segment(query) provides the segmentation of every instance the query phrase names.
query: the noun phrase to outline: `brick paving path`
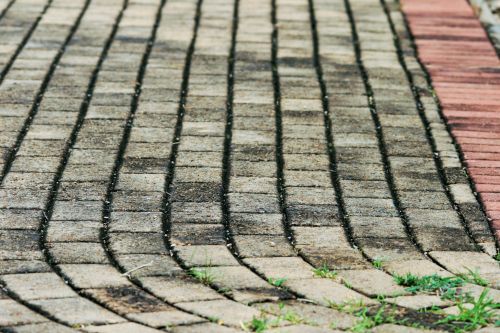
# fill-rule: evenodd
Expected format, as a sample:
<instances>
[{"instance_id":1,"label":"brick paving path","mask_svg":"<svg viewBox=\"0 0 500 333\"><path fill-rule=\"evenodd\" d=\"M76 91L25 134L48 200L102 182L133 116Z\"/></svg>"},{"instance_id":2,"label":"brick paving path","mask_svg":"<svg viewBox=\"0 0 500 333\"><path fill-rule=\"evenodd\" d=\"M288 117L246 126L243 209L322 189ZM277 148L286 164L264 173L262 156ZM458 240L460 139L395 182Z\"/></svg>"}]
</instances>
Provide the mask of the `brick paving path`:
<instances>
[{"instance_id":1,"label":"brick paving path","mask_svg":"<svg viewBox=\"0 0 500 333\"><path fill-rule=\"evenodd\" d=\"M0 332L233 332L252 329L251 319L267 320L271 332L342 332L357 326L362 319L337 305L361 302L371 310L389 303L400 320L375 327L372 332L422 332L454 329L436 322L457 310L456 304L433 293L411 293L393 278L409 273L419 276L435 274L446 277L474 271L489 282L488 292L495 302L500 302L500 274L495 237L472 189L423 67L417 60L406 22L396 2L371 0L77 0L0 0L0 169ZM468 103L470 99L435 80L445 116L449 105ZM468 280L460 289L477 298L486 288L476 280ZM418 23L419 1L404 0L412 26ZM436 33L431 28L414 28L425 64L428 42L419 40L419 35ZM465 92L470 97L478 77L464 70ZM313 273L316 268L329 269L334 278L320 278ZM443 67L465 58L458 55L446 58ZM491 71L484 71L494 82L497 65L492 59ZM478 108L472 119L485 116L480 104L466 104ZM434 306L442 308L442 314L418 311ZM493 99L495 86L481 92ZM485 39L470 52L481 53ZM456 31L473 38L477 31ZM445 41L432 41L431 46L445 45Z\"/></svg>"}]
</instances>

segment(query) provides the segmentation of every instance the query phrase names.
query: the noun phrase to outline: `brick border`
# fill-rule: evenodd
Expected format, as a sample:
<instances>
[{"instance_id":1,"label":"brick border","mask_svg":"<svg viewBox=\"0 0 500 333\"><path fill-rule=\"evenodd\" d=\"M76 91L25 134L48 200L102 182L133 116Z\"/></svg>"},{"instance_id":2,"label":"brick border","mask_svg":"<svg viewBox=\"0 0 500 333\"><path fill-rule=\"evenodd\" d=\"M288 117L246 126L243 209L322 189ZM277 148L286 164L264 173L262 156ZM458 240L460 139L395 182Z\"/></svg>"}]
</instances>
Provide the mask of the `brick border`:
<instances>
[{"instance_id":1,"label":"brick border","mask_svg":"<svg viewBox=\"0 0 500 333\"><path fill-rule=\"evenodd\" d=\"M497 239L500 239L500 103L498 96L500 85L500 62L482 26L465 0L454 0L452 5L448 0L431 1L427 0L402 0L402 9L406 16L417 46L420 59L430 75L436 93L440 101L443 115L451 131L463 154L463 159L488 216Z\"/></svg>"}]
</instances>

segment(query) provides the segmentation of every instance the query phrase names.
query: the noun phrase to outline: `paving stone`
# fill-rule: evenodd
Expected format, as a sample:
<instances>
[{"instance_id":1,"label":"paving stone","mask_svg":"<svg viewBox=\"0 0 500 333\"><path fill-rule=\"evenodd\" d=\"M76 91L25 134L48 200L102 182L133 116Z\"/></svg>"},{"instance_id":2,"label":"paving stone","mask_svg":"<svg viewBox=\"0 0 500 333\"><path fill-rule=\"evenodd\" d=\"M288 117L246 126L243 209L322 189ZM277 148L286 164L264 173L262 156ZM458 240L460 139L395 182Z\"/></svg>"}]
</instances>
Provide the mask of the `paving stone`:
<instances>
[{"instance_id":1,"label":"paving stone","mask_svg":"<svg viewBox=\"0 0 500 333\"><path fill-rule=\"evenodd\" d=\"M183 309L187 310L206 317L218 318L222 320L225 324L236 327L241 327L241 323L245 323L252 320L252 318L259 315L259 311L251 307L246 306L226 300L214 300L212 301L181 303L176 304Z\"/></svg>"},{"instance_id":2,"label":"paving stone","mask_svg":"<svg viewBox=\"0 0 500 333\"><path fill-rule=\"evenodd\" d=\"M121 254L118 256L120 265L123 267L126 272L131 272L128 274L132 277L153 276L174 276L180 273L182 270L168 254L164 254L160 255L156 254Z\"/></svg>"},{"instance_id":3,"label":"paving stone","mask_svg":"<svg viewBox=\"0 0 500 333\"><path fill-rule=\"evenodd\" d=\"M240 330L239 329L231 328L213 323L205 323L201 324L197 324L185 326L180 326L173 329L173 332L180 333L192 333L201 331L209 333L221 332L224 333L230 333L239 332Z\"/></svg>"},{"instance_id":4,"label":"paving stone","mask_svg":"<svg viewBox=\"0 0 500 333\"><path fill-rule=\"evenodd\" d=\"M221 221L222 217L219 203L213 203L209 202L203 203L179 202L173 202L171 206L172 211L174 212L172 218L173 221L198 223L218 223Z\"/></svg>"},{"instance_id":5,"label":"paving stone","mask_svg":"<svg viewBox=\"0 0 500 333\"><path fill-rule=\"evenodd\" d=\"M243 261L250 264L258 273L275 278L298 279L305 279L313 277L313 267L308 264L302 259L298 257L272 257L268 258L248 258Z\"/></svg>"},{"instance_id":6,"label":"paving stone","mask_svg":"<svg viewBox=\"0 0 500 333\"><path fill-rule=\"evenodd\" d=\"M285 238L281 239L277 239L273 236L261 235L239 235L234 237L235 241L238 245L240 250L239 254L242 258L253 257L263 257L278 256L278 257L294 255L295 252Z\"/></svg>"},{"instance_id":7,"label":"paving stone","mask_svg":"<svg viewBox=\"0 0 500 333\"><path fill-rule=\"evenodd\" d=\"M50 267L45 261L41 260L2 260L0 263L0 272L3 274L7 274L30 273L37 273L46 272L50 271Z\"/></svg>"},{"instance_id":8,"label":"paving stone","mask_svg":"<svg viewBox=\"0 0 500 333\"><path fill-rule=\"evenodd\" d=\"M422 255L407 238L367 238L359 238L357 241L359 245L371 258L380 259L387 261L414 260L422 258Z\"/></svg>"},{"instance_id":9,"label":"paving stone","mask_svg":"<svg viewBox=\"0 0 500 333\"><path fill-rule=\"evenodd\" d=\"M28 274L14 274L6 275L1 278L8 288L12 290L22 299L28 300L35 299L62 298L67 297L75 297L76 293L67 286L65 282L53 273L34 273Z\"/></svg>"},{"instance_id":10,"label":"paving stone","mask_svg":"<svg viewBox=\"0 0 500 333\"><path fill-rule=\"evenodd\" d=\"M38 243L39 237L37 231L25 230L0 230L0 258L3 260L31 260L42 259L40 252L39 254Z\"/></svg>"},{"instance_id":11,"label":"paving stone","mask_svg":"<svg viewBox=\"0 0 500 333\"><path fill-rule=\"evenodd\" d=\"M391 303L396 304L403 307L410 308L416 310L424 308L429 308L433 306L442 307L451 303L450 301L443 301L439 296L433 295L413 295L409 296L403 296L397 297L393 299L388 299L388 302Z\"/></svg>"},{"instance_id":12,"label":"paving stone","mask_svg":"<svg viewBox=\"0 0 500 333\"><path fill-rule=\"evenodd\" d=\"M340 284L327 279L312 279L288 280L284 283L285 286L297 291L308 299L312 300L318 303L318 304L327 305L331 302L334 303L340 303L362 301L366 304L371 304L372 302L370 299Z\"/></svg>"},{"instance_id":13,"label":"paving stone","mask_svg":"<svg viewBox=\"0 0 500 333\"><path fill-rule=\"evenodd\" d=\"M117 323L123 320L119 317L104 309L85 299L79 298L63 298L61 299L49 299L32 301L33 303L44 311L52 313L58 320L69 325L81 325L94 323L99 324Z\"/></svg>"},{"instance_id":14,"label":"paving stone","mask_svg":"<svg viewBox=\"0 0 500 333\"><path fill-rule=\"evenodd\" d=\"M6 299L2 299L0 302L1 305L0 310L0 325L5 326L27 324L35 322L44 322L47 320L40 315L21 305L12 300Z\"/></svg>"},{"instance_id":15,"label":"paving stone","mask_svg":"<svg viewBox=\"0 0 500 333\"><path fill-rule=\"evenodd\" d=\"M116 253L123 253L127 254L132 253L160 253L158 254L164 253L165 247L163 242L163 238L162 234L158 233L133 233L128 232L124 233L112 233L110 236L110 241L111 249Z\"/></svg>"},{"instance_id":16,"label":"paving stone","mask_svg":"<svg viewBox=\"0 0 500 333\"><path fill-rule=\"evenodd\" d=\"M229 202L233 211L240 213L270 213L274 214L279 213L280 209L279 208L278 201L276 197L262 194L253 194L247 193L243 194L235 193L231 193L229 196Z\"/></svg>"},{"instance_id":17,"label":"paving stone","mask_svg":"<svg viewBox=\"0 0 500 333\"><path fill-rule=\"evenodd\" d=\"M19 333L28 333L32 332L49 333L64 333L77 332L76 330L62 325L51 322L45 322L47 323L30 324L26 325L22 325L9 328L12 332Z\"/></svg>"},{"instance_id":18,"label":"paving stone","mask_svg":"<svg viewBox=\"0 0 500 333\"><path fill-rule=\"evenodd\" d=\"M0 209L0 229L30 229L37 230L42 215L41 211L37 210L11 209Z\"/></svg>"},{"instance_id":19,"label":"paving stone","mask_svg":"<svg viewBox=\"0 0 500 333\"><path fill-rule=\"evenodd\" d=\"M115 332L118 330L125 333L128 332L148 333L157 332L157 330L149 328L145 326L139 324L133 323L119 323L117 324L110 324L98 326L87 326L83 329L87 332L105 333L110 332Z\"/></svg>"},{"instance_id":20,"label":"paving stone","mask_svg":"<svg viewBox=\"0 0 500 333\"><path fill-rule=\"evenodd\" d=\"M189 278L180 276L174 278L157 276L159 277L149 277L141 278L141 281L147 290L171 303L186 302L191 302L209 300L224 299L222 296L212 289Z\"/></svg>"},{"instance_id":21,"label":"paving stone","mask_svg":"<svg viewBox=\"0 0 500 333\"><path fill-rule=\"evenodd\" d=\"M192 245L190 246L180 246L176 248L180 256L184 258L185 264L188 266L237 266L238 264L237 260L232 256L228 249L226 245Z\"/></svg>"},{"instance_id":22,"label":"paving stone","mask_svg":"<svg viewBox=\"0 0 500 333\"><path fill-rule=\"evenodd\" d=\"M416 328L405 326L393 324L384 324L373 328L372 332L377 333L385 332L390 333L400 333L398 332L405 333L423 333L428 332L426 333L434 332L438 333L439 332L443 332L445 331L437 330L431 330Z\"/></svg>"},{"instance_id":23,"label":"paving stone","mask_svg":"<svg viewBox=\"0 0 500 333\"><path fill-rule=\"evenodd\" d=\"M95 243L99 242L99 232L102 225L100 222L94 221L52 221L49 226L47 233L47 240L49 243L54 242L91 242Z\"/></svg>"},{"instance_id":24,"label":"paving stone","mask_svg":"<svg viewBox=\"0 0 500 333\"><path fill-rule=\"evenodd\" d=\"M467 274L469 270L477 273L481 275L490 274L498 274L500 268L498 262L493 259L484 253L476 252L456 252L448 251L444 252L434 251L430 253L433 258L444 265L446 269L456 274Z\"/></svg>"},{"instance_id":25,"label":"paving stone","mask_svg":"<svg viewBox=\"0 0 500 333\"><path fill-rule=\"evenodd\" d=\"M351 270L339 271L339 275L344 281L350 285L355 286L356 289L370 296L385 295L400 295L406 293L405 289L395 283L393 277L390 276L379 270L373 269L368 269L364 270Z\"/></svg>"},{"instance_id":26,"label":"paving stone","mask_svg":"<svg viewBox=\"0 0 500 333\"><path fill-rule=\"evenodd\" d=\"M213 283L221 289L227 289L233 296L236 301L246 303L268 300L278 300L286 296L286 292L283 292L276 288L271 286L265 281L249 270L244 267L238 266L218 266L205 268L209 273L213 275L214 279Z\"/></svg>"},{"instance_id":27,"label":"paving stone","mask_svg":"<svg viewBox=\"0 0 500 333\"><path fill-rule=\"evenodd\" d=\"M277 328L269 330L269 332L286 332L290 333L299 332L304 332L317 333L322 332L329 333L327 332L334 333L342 332L343 331L329 329L321 328L320 328L313 326L301 324L298 325L285 327L281 328Z\"/></svg>"},{"instance_id":28,"label":"paving stone","mask_svg":"<svg viewBox=\"0 0 500 333\"><path fill-rule=\"evenodd\" d=\"M440 276L450 276L452 275L441 267L432 262L422 259L418 259L401 261L395 261L387 262L384 266L389 272L400 275L411 274L418 276L432 275L436 274Z\"/></svg>"},{"instance_id":29,"label":"paving stone","mask_svg":"<svg viewBox=\"0 0 500 333\"><path fill-rule=\"evenodd\" d=\"M231 227L234 235L240 235L270 234L279 234L283 232L283 218L281 214L263 214L241 213L232 213L231 216Z\"/></svg>"},{"instance_id":30,"label":"paving stone","mask_svg":"<svg viewBox=\"0 0 500 333\"><path fill-rule=\"evenodd\" d=\"M192 224L186 223L180 224L181 223L173 225L171 241L173 247L185 245L224 245L225 243L223 226L214 224ZM154 250L158 250L164 245L158 241L154 243L156 247ZM162 235L158 233L157 238L158 238Z\"/></svg>"},{"instance_id":31,"label":"paving stone","mask_svg":"<svg viewBox=\"0 0 500 333\"><path fill-rule=\"evenodd\" d=\"M406 235L404 226L399 218L388 217L364 216L352 216L349 218L354 238L359 238L369 237L378 238L404 238Z\"/></svg>"},{"instance_id":32,"label":"paving stone","mask_svg":"<svg viewBox=\"0 0 500 333\"><path fill-rule=\"evenodd\" d=\"M204 322L205 320L182 311L178 310L172 310L168 311L151 312L143 313L133 313L128 315L127 318L135 320L148 326L157 327L155 328L164 327L171 327L181 325L190 325Z\"/></svg>"},{"instance_id":33,"label":"paving stone","mask_svg":"<svg viewBox=\"0 0 500 333\"><path fill-rule=\"evenodd\" d=\"M55 263L63 263L81 264L90 263L92 264L107 263L107 258L104 249L100 243L74 242L70 242L68 243L51 243L47 244L48 250L54 258ZM85 253L85 256L82 257L81 253Z\"/></svg>"},{"instance_id":34,"label":"paving stone","mask_svg":"<svg viewBox=\"0 0 500 333\"><path fill-rule=\"evenodd\" d=\"M61 264L59 266L72 282L76 286L82 289L89 288L101 288L122 286L128 284L127 279L122 276L114 269L110 265L88 264Z\"/></svg>"},{"instance_id":35,"label":"paving stone","mask_svg":"<svg viewBox=\"0 0 500 333\"><path fill-rule=\"evenodd\" d=\"M57 201L54 207L52 218L54 220L61 220L90 221L88 220L96 221L100 221L102 217L100 215L100 210L102 207L102 203L98 201Z\"/></svg>"},{"instance_id":36,"label":"paving stone","mask_svg":"<svg viewBox=\"0 0 500 333\"><path fill-rule=\"evenodd\" d=\"M354 316L331 309L313 304L294 301L286 301L281 304L285 305L281 308L274 303L268 303L256 304L255 307L276 316L283 315L291 312L310 323L320 327L327 328L335 327L337 329L346 329L354 326L357 320Z\"/></svg>"},{"instance_id":37,"label":"paving stone","mask_svg":"<svg viewBox=\"0 0 500 333\"><path fill-rule=\"evenodd\" d=\"M298 225L325 226L330 226L328 225L339 226L340 224L340 219L338 209L336 205L290 205L287 209L288 218L293 225Z\"/></svg>"},{"instance_id":38,"label":"paving stone","mask_svg":"<svg viewBox=\"0 0 500 333\"><path fill-rule=\"evenodd\" d=\"M269 177L231 177L231 187L234 192L245 193L271 193L275 190L276 186L276 179Z\"/></svg>"}]
</instances>

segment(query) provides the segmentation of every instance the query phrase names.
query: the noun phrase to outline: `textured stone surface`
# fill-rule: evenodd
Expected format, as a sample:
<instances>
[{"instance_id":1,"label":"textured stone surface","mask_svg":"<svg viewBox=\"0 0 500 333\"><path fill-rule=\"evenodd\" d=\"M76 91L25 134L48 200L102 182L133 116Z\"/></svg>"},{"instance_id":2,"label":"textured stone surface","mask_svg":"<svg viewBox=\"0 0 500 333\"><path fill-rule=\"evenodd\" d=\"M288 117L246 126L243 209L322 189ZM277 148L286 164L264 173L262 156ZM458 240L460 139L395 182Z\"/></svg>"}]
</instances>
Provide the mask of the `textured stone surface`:
<instances>
[{"instance_id":1,"label":"textured stone surface","mask_svg":"<svg viewBox=\"0 0 500 333\"><path fill-rule=\"evenodd\" d=\"M496 109L497 67L472 17L445 31L450 41L426 27L414 26L417 45L433 79L445 115L460 146L476 188L471 187L460 156L416 53L400 7L394 0L154 0L126 1L0 0L0 315L0 332L237 332L249 329L254 318L268 323L270 332L342 332L355 328L361 312L348 309L362 304L375 312L383 299L418 325L427 314L416 310L437 306L456 312L455 304L430 293L412 294L393 277L407 274L451 276L475 271L489 282L489 295L498 301L500 267L493 257L497 248L482 203L496 227L499 215ZM438 15L429 15L423 23L452 22L469 9L461 4ZM423 11L442 7L402 2L412 25ZM490 69L481 69L456 46L465 42ZM426 332L418 329L384 323L373 332ZM477 298L485 289L473 280L461 288ZM430 35L439 52L429 52L419 38ZM465 66L457 73L452 68L458 60ZM438 56L443 48L452 55Z\"/></svg>"}]
</instances>

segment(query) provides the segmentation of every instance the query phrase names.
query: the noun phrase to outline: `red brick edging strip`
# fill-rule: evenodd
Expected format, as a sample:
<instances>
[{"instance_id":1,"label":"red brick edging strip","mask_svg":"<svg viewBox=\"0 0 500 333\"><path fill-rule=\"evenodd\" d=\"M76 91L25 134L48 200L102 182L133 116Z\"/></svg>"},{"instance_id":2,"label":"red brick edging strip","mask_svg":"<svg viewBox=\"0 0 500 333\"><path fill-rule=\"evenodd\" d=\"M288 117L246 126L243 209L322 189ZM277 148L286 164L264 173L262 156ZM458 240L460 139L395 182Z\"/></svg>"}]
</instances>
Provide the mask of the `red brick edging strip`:
<instances>
[{"instance_id":1,"label":"red brick edging strip","mask_svg":"<svg viewBox=\"0 0 500 333\"><path fill-rule=\"evenodd\" d=\"M500 62L485 32L466 0L402 0L402 9L406 16L417 46L420 60L425 66L431 77L435 91L441 103L442 111L447 123L451 129L452 134L462 150L465 163L490 219L497 238L500 239Z\"/></svg>"}]
</instances>

